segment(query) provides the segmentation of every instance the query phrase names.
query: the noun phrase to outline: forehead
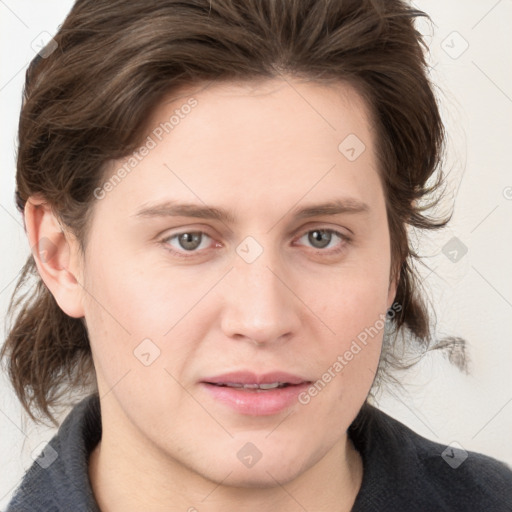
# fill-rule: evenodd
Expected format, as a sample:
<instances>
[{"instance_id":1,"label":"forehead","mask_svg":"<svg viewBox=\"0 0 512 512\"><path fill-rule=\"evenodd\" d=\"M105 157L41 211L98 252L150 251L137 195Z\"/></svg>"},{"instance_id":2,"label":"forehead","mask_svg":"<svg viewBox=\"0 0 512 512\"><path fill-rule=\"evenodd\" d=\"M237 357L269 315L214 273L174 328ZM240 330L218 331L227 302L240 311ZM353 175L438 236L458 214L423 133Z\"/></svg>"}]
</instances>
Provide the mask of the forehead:
<instances>
[{"instance_id":1,"label":"forehead","mask_svg":"<svg viewBox=\"0 0 512 512\"><path fill-rule=\"evenodd\" d=\"M108 195L110 200L116 200L125 208L130 204L132 211L149 202L178 199L189 202L223 202L261 213L265 197L274 211L279 202L296 203L307 194L308 203L335 191L371 202L378 179L373 140L366 104L355 89L344 83L332 84L277 79L255 82L225 82L185 88L168 95L150 115L144 131L145 138L138 153L146 146L144 157L135 159L133 155L121 161L112 162L105 177L114 176L121 166L131 163L133 167Z\"/></svg>"},{"instance_id":2,"label":"forehead","mask_svg":"<svg viewBox=\"0 0 512 512\"><path fill-rule=\"evenodd\" d=\"M255 80L210 82L194 86L183 86L164 98L148 118L147 131L156 125L171 112L181 109L192 96L201 105L201 109L193 109L196 114L200 111L203 120L210 118L213 122L212 126L220 128L229 117L230 123L236 124L237 119L241 125L247 118L259 123L259 127L266 127L270 131L277 123L285 127L287 121L307 121L312 128L318 124L335 132L342 131L348 123L352 123L352 128L363 132L372 125L368 106L360 93L349 82L328 80L314 81L310 79L275 78ZM244 132L250 131L250 126L244 125ZM287 128L298 128L295 122ZM359 119L361 123L354 124L355 117ZM340 118L340 108L344 115ZM269 111L274 115L267 117Z\"/></svg>"}]
</instances>

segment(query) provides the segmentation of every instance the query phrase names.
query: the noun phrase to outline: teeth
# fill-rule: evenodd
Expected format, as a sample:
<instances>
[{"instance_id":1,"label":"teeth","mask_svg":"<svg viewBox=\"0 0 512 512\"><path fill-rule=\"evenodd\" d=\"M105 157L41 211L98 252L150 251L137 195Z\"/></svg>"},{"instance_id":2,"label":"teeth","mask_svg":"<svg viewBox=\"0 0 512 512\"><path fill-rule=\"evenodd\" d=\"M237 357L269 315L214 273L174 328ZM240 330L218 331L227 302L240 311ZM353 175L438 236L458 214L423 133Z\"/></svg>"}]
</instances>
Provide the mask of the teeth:
<instances>
[{"instance_id":1,"label":"teeth","mask_svg":"<svg viewBox=\"0 0 512 512\"><path fill-rule=\"evenodd\" d=\"M271 389L276 388L280 386L282 386L282 384L278 382L274 383L264 384L260 384L259 387L262 389Z\"/></svg>"},{"instance_id":2,"label":"teeth","mask_svg":"<svg viewBox=\"0 0 512 512\"><path fill-rule=\"evenodd\" d=\"M284 383L277 382L273 383L251 384L232 383L218 384L216 385L235 388L254 389L261 389L265 390L285 387L288 384Z\"/></svg>"}]
</instances>

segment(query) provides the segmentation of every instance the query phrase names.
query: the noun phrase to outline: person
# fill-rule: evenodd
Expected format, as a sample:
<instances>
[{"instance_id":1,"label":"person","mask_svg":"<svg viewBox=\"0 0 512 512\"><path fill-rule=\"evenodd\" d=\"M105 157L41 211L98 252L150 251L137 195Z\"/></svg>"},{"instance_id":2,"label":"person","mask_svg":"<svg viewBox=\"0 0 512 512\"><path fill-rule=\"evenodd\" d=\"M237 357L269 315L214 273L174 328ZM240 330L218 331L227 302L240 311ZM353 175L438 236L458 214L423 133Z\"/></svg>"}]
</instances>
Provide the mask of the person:
<instances>
[{"instance_id":1,"label":"person","mask_svg":"<svg viewBox=\"0 0 512 512\"><path fill-rule=\"evenodd\" d=\"M16 318L1 351L12 385L29 416L54 420L54 411L79 390L86 390L24 477L8 507L8 512L33 511L337 511L512 511L512 470L499 460L474 452L464 452L426 439L371 404L372 393L398 361L392 350L402 334L409 346L435 347L428 313L415 272L408 227L437 230L449 222L424 214L439 198L444 130L425 60L423 39L413 26L416 19L426 15L401 0L152 0L78 0L52 40L29 65L19 126L16 197L32 250L11 303ZM34 277L37 283L26 296L20 290Z\"/></svg>"}]
</instances>

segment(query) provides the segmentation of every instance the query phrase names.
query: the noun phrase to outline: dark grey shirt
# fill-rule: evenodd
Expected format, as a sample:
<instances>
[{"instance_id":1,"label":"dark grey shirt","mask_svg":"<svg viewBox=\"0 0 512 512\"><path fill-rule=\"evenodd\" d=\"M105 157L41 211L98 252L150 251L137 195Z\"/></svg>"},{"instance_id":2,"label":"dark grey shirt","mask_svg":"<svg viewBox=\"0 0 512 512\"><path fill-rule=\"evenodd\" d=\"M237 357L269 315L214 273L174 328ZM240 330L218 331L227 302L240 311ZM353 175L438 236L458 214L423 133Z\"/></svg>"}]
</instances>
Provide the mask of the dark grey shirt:
<instances>
[{"instance_id":1,"label":"dark grey shirt","mask_svg":"<svg viewBox=\"0 0 512 512\"><path fill-rule=\"evenodd\" d=\"M422 437L398 421L369 404L365 404L349 429L349 435L363 458L363 482L351 512L441 512L445 511L470 512L512 512L512 470L503 463L487 456L472 452L466 452L456 446L447 447ZM98 395L94 394L84 399L74 407L36 461L29 468L8 507L7 512L99 512L88 477L88 456L101 438L101 419Z\"/></svg>"}]
</instances>

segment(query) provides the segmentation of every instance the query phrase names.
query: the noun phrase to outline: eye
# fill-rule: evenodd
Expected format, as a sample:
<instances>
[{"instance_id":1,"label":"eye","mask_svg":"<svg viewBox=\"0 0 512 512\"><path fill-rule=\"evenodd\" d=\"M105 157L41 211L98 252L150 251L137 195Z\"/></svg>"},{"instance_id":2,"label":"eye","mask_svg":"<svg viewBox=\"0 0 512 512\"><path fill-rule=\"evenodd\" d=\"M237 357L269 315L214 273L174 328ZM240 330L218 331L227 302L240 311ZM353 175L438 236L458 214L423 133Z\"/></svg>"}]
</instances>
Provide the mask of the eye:
<instances>
[{"instance_id":1,"label":"eye","mask_svg":"<svg viewBox=\"0 0 512 512\"><path fill-rule=\"evenodd\" d=\"M320 229L318 228L313 230L308 231L301 236L299 240L300 240L307 236L307 241L312 244L313 248L328 253L333 254L339 252L345 248L346 244L350 241L349 237L336 230L330 229ZM341 243L336 244L336 239L341 240ZM327 248L333 250L324 250Z\"/></svg>"},{"instance_id":2,"label":"eye","mask_svg":"<svg viewBox=\"0 0 512 512\"><path fill-rule=\"evenodd\" d=\"M201 231L189 231L185 232L177 233L160 240L167 250L178 257L186 258L191 257L201 252L201 250L208 249L212 244L207 242L212 239L209 235ZM308 231L301 236L299 240L307 237L307 241L318 251L327 254L335 254L342 251L350 241L349 237L338 231L326 228L324 229L317 228ZM217 242L216 247L222 247ZM339 241L336 245L337 239Z\"/></svg>"},{"instance_id":3,"label":"eye","mask_svg":"<svg viewBox=\"0 0 512 512\"><path fill-rule=\"evenodd\" d=\"M162 241L168 250L178 256L187 257L186 252L195 253L202 249L208 248L208 244L204 244L205 239L212 239L206 233L199 231L192 231L188 232L184 232L175 234L164 239Z\"/></svg>"}]
</instances>

